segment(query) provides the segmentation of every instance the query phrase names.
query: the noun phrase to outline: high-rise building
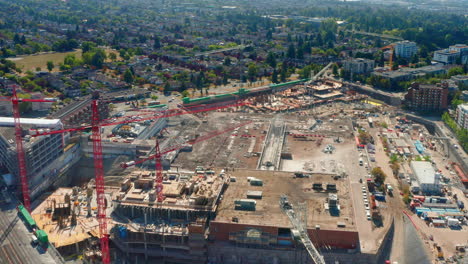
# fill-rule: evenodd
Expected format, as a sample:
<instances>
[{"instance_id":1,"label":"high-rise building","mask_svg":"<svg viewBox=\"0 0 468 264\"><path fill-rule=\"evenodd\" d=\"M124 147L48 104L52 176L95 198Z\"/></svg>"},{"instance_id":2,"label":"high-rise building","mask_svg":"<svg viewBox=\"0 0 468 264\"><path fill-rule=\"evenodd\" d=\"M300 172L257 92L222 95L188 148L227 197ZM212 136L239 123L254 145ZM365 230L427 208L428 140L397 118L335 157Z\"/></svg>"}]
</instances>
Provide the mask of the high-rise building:
<instances>
[{"instance_id":1,"label":"high-rise building","mask_svg":"<svg viewBox=\"0 0 468 264\"><path fill-rule=\"evenodd\" d=\"M410 58L417 53L417 46L415 42L413 42L405 40L406 41L401 41L396 43L395 48L395 55L398 57L406 58Z\"/></svg>"},{"instance_id":2,"label":"high-rise building","mask_svg":"<svg viewBox=\"0 0 468 264\"><path fill-rule=\"evenodd\" d=\"M456 121L460 128L467 129L468 129L468 104L461 104L463 105L458 105L458 106L456 110Z\"/></svg>"},{"instance_id":3,"label":"high-rise building","mask_svg":"<svg viewBox=\"0 0 468 264\"><path fill-rule=\"evenodd\" d=\"M446 83L434 85L425 84L413 83L409 89L405 97L406 104L411 108L417 110L423 111L438 110L442 110L447 108L448 86Z\"/></svg>"}]
</instances>

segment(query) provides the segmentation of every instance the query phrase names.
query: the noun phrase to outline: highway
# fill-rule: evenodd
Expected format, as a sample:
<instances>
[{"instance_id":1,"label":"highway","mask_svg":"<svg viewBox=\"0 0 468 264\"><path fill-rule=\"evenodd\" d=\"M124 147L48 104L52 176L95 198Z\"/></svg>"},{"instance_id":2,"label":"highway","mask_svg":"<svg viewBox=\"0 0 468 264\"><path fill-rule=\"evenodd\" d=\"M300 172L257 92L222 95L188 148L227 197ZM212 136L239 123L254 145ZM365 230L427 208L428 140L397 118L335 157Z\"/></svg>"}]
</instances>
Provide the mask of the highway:
<instances>
[{"instance_id":1,"label":"highway","mask_svg":"<svg viewBox=\"0 0 468 264\"><path fill-rule=\"evenodd\" d=\"M24 224L17 214L15 199L12 199L12 202L8 203L5 201L4 197L0 192L0 263L4 264L27 264L31 263L38 264L49 264L62 263L59 259L51 255L51 249L46 252L39 246L32 248L31 241L32 233L29 232Z\"/></svg>"}]
</instances>

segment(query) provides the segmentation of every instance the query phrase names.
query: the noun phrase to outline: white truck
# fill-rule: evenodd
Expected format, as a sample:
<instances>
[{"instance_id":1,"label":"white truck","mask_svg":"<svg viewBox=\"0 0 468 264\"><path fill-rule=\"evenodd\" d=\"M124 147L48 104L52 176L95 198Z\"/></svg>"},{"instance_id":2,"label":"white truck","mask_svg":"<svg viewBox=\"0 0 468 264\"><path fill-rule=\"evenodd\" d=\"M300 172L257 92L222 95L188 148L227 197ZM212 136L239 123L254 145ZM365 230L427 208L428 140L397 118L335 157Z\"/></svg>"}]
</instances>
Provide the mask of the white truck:
<instances>
[{"instance_id":1,"label":"white truck","mask_svg":"<svg viewBox=\"0 0 468 264\"><path fill-rule=\"evenodd\" d=\"M458 219L454 218L447 218L447 225L450 227L459 227L460 225L460 221Z\"/></svg>"}]
</instances>

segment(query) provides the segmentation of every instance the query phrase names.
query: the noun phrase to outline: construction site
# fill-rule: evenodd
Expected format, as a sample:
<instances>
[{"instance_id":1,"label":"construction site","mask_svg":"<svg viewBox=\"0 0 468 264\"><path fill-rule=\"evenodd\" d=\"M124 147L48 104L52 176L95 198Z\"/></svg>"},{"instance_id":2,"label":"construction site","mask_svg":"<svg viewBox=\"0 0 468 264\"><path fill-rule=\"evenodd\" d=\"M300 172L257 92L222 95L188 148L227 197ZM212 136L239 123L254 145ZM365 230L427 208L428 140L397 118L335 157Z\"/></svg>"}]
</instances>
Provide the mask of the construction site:
<instances>
[{"instance_id":1,"label":"construction site","mask_svg":"<svg viewBox=\"0 0 468 264\"><path fill-rule=\"evenodd\" d=\"M80 158L64 176L73 186L56 183L53 191L44 192L30 204L25 204L40 229L48 234L50 244L64 256L90 263L142 263L153 261L161 263L373 263L386 257L382 252L388 234L393 225L393 214L397 212L401 202L378 202L379 193L371 177L371 169L388 163L388 157L382 158L374 150L383 151L380 141L357 142L364 128L375 133L367 119L369 113L391 109L379 103L369 103L367 96L358 94L336 81L325 79L307 83L296 83L273 90L244 92L229 96L229 100L219 97L206 101L154 108L117 103L104 121L100 121L98 114L99 97L95 95L92 100L92 122L82 127L66 127L31 132L29 137L40 138L63 134L64 154L74 145ZM375 132L384 135L380 127Z\"/></svg>"}]
</instances>

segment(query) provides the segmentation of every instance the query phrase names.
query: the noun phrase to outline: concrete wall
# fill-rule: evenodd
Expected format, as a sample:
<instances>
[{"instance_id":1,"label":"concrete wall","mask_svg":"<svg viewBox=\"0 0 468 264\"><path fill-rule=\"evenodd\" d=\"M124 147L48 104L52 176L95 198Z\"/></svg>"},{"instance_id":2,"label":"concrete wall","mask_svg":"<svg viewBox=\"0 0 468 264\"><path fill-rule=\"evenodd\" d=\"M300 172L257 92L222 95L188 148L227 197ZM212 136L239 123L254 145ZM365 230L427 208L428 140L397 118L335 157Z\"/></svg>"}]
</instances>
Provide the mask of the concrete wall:
<instances>
[{"instance_id":1,"label":"concrete wall","mask_svg":"<svg viewBox=\"0 0 468 264\"><path fill-rule=\"evenodd\" d=\"M368 87L367 87L360 85L347 82L343 82L344 85L350 89L358 92L364 94L368 95L375 99L380 100L390 105L396 106L400 106L402 103L402 99L389 93L384 92Z\"/></svg>"},{"instance_id":2,"label":"concrete wall","mask_svg":"<svg viewBox=\"0 0 468 264\"><path fill-rule=\"evenodd\" d=\"M308 232L311 239L314 244L344 249L353 249L359 247L359 236L357 231L335 230L321 230L309 229ZM250 225L234 223L225 223L213 221L210 224L210 240L229 242L229 232L238 232L250 228L254 228L260 231L268 233L274 236L278 236L278 227L257 225Z\"/></svg>"},{"instance_id":3,"label":"concrete wall","mask_svg":"<svg viewBox=\"0 0 468 264\"><path fill-rule=\"evenodd\" d=\"M261 264L313 264L313 262L305 249L300 245L294 248L276 249L253 248L236 246L235 244L215 242L208 245L208 263L215 264L221 263L226 264L258 263ZM373 264L377 263L374 255L332 250L326 251L322 250L320 252L324 257L326 263L334 263L338 260L340 264L354 264L358 263L363 264Z\"/></svg>"}]
</instances>

